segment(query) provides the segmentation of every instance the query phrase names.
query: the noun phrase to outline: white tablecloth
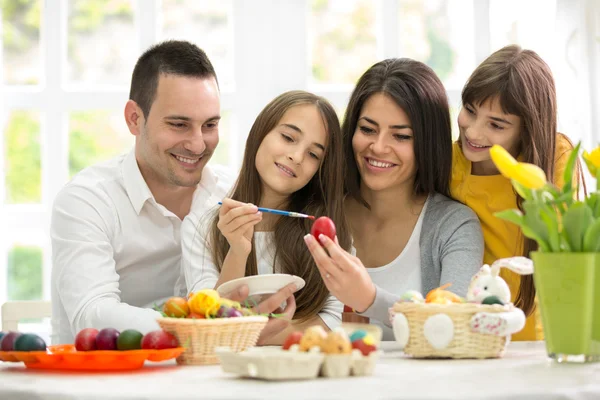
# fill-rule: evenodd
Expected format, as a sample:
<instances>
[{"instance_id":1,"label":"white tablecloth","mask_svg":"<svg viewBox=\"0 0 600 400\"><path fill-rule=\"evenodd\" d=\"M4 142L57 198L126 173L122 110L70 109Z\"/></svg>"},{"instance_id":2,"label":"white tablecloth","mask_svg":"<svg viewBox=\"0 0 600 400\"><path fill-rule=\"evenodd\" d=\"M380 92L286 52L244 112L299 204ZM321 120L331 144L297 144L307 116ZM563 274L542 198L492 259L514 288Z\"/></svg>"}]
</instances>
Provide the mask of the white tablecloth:
<instances>
[{"instance_id":1,"label":"white tablecloth","mask_svg":"<svg viewBox=\"0 0 600 400\"><path fill-rule=\"evenodd\" d=\"M373 376L338 379L320 378L306 381L272 382L238 378L222 372L220 366L177 366L173 362L149 363L141 370L123 373L62 373L28 370L19 364L0 363L0 400L30 399L252 399L462 399L600 399L600 364L557 364L547 359L543 342L521 342L511 344L505 358L490 360L412 360L395 351L392 343L384 343L385 355L379 360Z\"/></svg>"}]
</instances>

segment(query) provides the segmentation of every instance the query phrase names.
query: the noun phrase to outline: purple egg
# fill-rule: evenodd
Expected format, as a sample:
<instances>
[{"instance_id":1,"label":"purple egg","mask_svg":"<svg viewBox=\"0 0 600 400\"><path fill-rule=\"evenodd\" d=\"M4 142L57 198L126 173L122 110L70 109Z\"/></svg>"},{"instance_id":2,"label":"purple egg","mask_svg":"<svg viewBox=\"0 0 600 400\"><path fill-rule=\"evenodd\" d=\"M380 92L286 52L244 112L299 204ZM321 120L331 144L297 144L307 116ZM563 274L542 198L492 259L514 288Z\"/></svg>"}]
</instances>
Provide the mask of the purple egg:
<instances>
[{"instance_id":1,"label":"purple egg","mask_svg":"<svg viewBox=\"0 0 600 400\"><path fill-rule=\"evenodd\" d=\"M231 308L227 313L226 317L227 316L229 318L241 317L243 316L242 312L234 308Z\"/></svg>"},{"instance_id":2,"label":"purple egg","mask_svg":"<svg viewBox=\"0 0 600 400\"><path fill-rule=\"evenodd\" d=\"M106 328L99 331L96 337L96 345L98 350L117 350L117 340L120 334L120 332L115 329L111 328Z\"/></svg>"},{"instance_id":3,"label":"purple egg","mask_svg":"<svg viewBox=\"0 0 600 400\"><path fill-rule=\"evenodd\" d=\"M222 305L221 305L216 314L216 317L219 318L226 318L228 313L230 309L229 307Z\"/></svg>"},{"instance_id":4,"label":"purple egg","mask_svg":"<svg viewBox=\"0 0 600 400\"><path fill-rule=\"evenodd\" d=\"M10 332L3 336L1 341L0 342L0 349L3 351L14 351L14 345L16 341L23 334L18 332L10 331Z\"/></svg>"}]
</instances>

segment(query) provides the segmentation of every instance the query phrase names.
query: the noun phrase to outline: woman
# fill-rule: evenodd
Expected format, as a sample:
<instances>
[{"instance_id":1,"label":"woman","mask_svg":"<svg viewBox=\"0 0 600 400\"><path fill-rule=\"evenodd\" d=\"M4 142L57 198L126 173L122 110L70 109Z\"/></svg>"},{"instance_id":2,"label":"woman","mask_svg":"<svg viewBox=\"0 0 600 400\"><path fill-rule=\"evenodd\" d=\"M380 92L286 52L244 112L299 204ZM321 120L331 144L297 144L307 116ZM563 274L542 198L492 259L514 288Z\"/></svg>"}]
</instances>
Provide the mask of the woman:
<instances>
[{"instance_id":1,"label":"woman","mask_svg":"<svg viewBox=\"0 0 600 400\"><path fill-rule=\"evenodd\" d=\"M345 209L357 256L350 254L323 235L318 238L307 235L305 241L331 293L357 312L373 319L383 327L385 340L393 339L387 311L405 291L415 290L425 293L446 283L453 284L449 289L464 297L471 278L481 266L483 254L483 240L480 224L475 214L467 207L448 198L452 159L452 140L448 100L442 83L432 70L424 64L410 59L388 59L373 65L360 79L351 96L342 128L347 169L345 181ZM318 239L330 255L316 243Z\"/></svg>"}]
</instances>

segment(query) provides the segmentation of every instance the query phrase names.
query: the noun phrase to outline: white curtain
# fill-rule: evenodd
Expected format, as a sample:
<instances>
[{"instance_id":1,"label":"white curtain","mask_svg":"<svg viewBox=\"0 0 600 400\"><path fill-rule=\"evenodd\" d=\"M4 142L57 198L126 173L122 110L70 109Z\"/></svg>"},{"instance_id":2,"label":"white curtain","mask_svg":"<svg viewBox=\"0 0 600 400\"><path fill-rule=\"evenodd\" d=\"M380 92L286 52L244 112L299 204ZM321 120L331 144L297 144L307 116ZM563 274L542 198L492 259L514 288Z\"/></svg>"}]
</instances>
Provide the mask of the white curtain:
<instances>
[{"instance_id":1,"label":"white curtain","mask_svg":"<svg viewBox=\"0 0 600 400\"><path fill-rule=\"evenodd\" d=\"M600 144L600 1L594 0L557 0L556 15L555 55L552 66L557 86L559 119L559 130L566 134L576 142L581 140L583 148L589 151ZM588 188L595 183L585 169Z\"/></svg>"}]
</instances>

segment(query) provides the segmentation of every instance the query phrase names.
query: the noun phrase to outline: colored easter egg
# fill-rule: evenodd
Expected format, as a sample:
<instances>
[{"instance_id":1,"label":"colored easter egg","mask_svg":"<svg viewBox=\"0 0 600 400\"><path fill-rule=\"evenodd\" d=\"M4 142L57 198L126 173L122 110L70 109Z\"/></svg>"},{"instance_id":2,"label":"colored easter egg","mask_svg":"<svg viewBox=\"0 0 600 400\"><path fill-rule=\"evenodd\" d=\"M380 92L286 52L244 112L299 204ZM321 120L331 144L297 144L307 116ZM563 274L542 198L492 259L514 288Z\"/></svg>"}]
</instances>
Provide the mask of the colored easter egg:
<instances>
[{"instance_id":1,"label":"colored easter egg","mask_svg":"<svg viewBox=\"0 0 600 400\"><path fill-rule=\"evenodd\" d=\"M96 338L98 334L98 330L94 328L85 328L78 333L75 338L75 344L76 350L81 351L90 351L97 350L96 342Z\"/></svg>"},{"instance_id":2,"label":"colored easter egg","mask_svg":"<svg viewBox=\"0 0 600 400\"><path fill-rule=\"evenodd\" d=\"M99 331L96 337L96 346L98 350L117 350L117 342L120 332L113 328L106 328Z\"/></svg>"},{"instance_id":3,"label":"colored easter egg","mask_svg":"<svg viewBox=\"0 0 600 400\"><path fill-rule=\"evenodd\" d=\"M241 311L234 308L231 308L227 311L226 316L227 318L231 318L242 317L243 315Z\"/></svg>"},{"instance_id":4,"label":"colored easter egg","mask_svg":"<svg viewBox=\"0 0 600 400\"><path fill-rule=\"evenodd\" d=\"M361 330L356 330L351 334L349 338L351 342L364 338L367 334L368 333L364 330L360 329Z\"/></svg>"},{"instance_id":5,"label":"colored easter egg","mask_svg":"<svg viewBox=\"0 0 600 400\"><path fill-rule=\"evenodd\" d=\"M336 233L336 229L335 225L331 219L327 217L318 217L314 222L311 228L311 234L318 240L320 235L322 234L328 237L332 240L335 240Z\"/></svg>"},{"instance_id":6,"label":"colored easter egg","mask_svg":"<svg viewBox=\"0 0 600 400\"><path fill-rule=\"evenodd\" d=\"M224 305L221 305L217 311L215 316L218 318L226 318L227 316L227 314L231 308Z\"/></svg>"},{"instance_id":7,"label":"colored easter egg","mask_svg":"<svg viewBox=\"0 0 600 400\"><path fill-rule=\"evenodd\" d=\"M303 334L302 332L297 331L289 334L285 340L282 346L283 351L284 350L289 350L290 347L295 344L299 344L302 338Z\"/></svg>"},{"instance_id":8,"label":"colored easter egg","mask_svg":"<svg viewBox=\"0 0 600 400\"><path fill-rule=\"evenodd\" d=\"M37 335L33 334L23 334L16 339L14 345L14 351L46 351L46 343L42 338Z\"/></svg>"},{"instance_id":9,"label":"colored easter egg","mask_svg":"<svg viewBox=\"0 0 600 400\"><path fill-rule=\"evenodd\" d=\"M5 351L13 351L15 342L22 334L23 333L11 331L5 334L0 342L0 350Z\"/></svg>"},{"instance_id":10,"label":"colored easter egg","mask_svg":"<svg viewBox=\"0 0 600 400\"><path fill-rule=\"evenodd\" d=\"M348 337L344 330L337 330L333 329L335 330L329 332L323 343L321 347L323 351L327 354L349 354L352 350L352 346Z\"/></svg>"},{"instance_id":11,"label":"colored easter egg","mask_svg":"<svg viewBox=\"0 0 600 400\"><path fill-rule=\"evenodd\" d=\"M179 346L179 342L177 338L173 335L169 333L162 330L157 330L148 333L144 336L141 343L142 349L153 349L158 350L170 348L175 348Z\"/></svg>"},{"instance_id":12,"label":"colored easter egg","mask_svg":"<svg viewBox=\"0 0 600 400\"><path fill-rule=\"evenodd\" d=\"M355 349L359 350L364 356L368 356L369 354L377 349L374 343L370 340L366 340L363 338L352 342L352 348Z\"/></svg>"},{"instance_id":13,"label":"colored easter egg","mask_svg":"<svg viewBox=\"0 0 600 400\"><path fill-rule=\"evenodd\" d=\"M497 304L504 305L504 303L498 296L492 295L483 299L482 304L490 305Z\"/></svg>"},{"instance_id":14,"label":"colored easter egg","mask_svg":"<svg viewBox=\"0 0 600 400\"><path fill-rule=\"evenodd\" d=\"M122 332L119 336L117 340L117 350L134 350L141 349L141 342L143 337L143 333L133 329L129 329Z\"/></svg>"},{"instance_id":15,"label":"colored easter egg","mask_svg":"<svg viewBox=\"0 0 600 400\"><path fill-rule=\"evenodd\" d=\"M406 292L400 297L400 302L408 302L421 303L425 302L423 295L419 292L415 290L410 290Z\"/></svg>"},{"instance_id":16,"label":"colored easter egg","mask_svg":"<svg viewBox=\"0 0 600 400\"><path fill-rule=\"evenodd\" d=\"M172 297L167 300L163 306L163 312L166 316L176 318L185 318L190 313L190 309L187 300L183 298L179 297Z\"/></svg>"},{"instance_id":17,"label":"colored easter egg","mask_svg":"<svg viewBox=\"0 0 600 400\"><path fill-rule=\"evenodd\" d=\"M306 329L299 344L302 351L308 351L313 347L317 347L321 348L327 336L327 333L322 326L318 325L310 327Z\"/></svg>"}]
</instances>

